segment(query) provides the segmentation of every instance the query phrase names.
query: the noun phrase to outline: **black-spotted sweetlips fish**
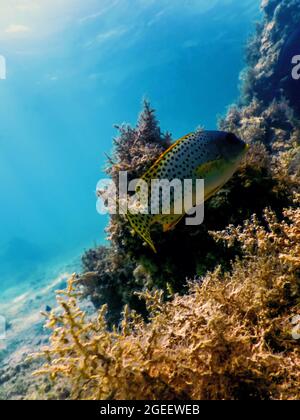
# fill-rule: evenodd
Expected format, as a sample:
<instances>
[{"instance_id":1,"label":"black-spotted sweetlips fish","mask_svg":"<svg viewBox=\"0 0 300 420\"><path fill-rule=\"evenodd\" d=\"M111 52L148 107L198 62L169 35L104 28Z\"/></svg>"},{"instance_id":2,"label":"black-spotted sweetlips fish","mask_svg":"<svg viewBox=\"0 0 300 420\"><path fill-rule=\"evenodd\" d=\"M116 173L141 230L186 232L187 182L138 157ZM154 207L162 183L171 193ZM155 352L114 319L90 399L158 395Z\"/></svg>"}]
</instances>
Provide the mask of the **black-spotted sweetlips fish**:
<instances>
[{"instance_id":1,"label":"black-spotted sweetlips fish","mask_svg":"<svg viewBox=\"0 0 300 420\"><path fill-rule=\"evenodd\" d=\"M149 186L149 191L151 191L150 185L153 180L158 180L162 179L171 181L175 179L183 182L188 179L194 182L198 179L204 179L204 202L218 192L227 182L231 178L238 168L249 147L247 144L232 133L217 131L199 131L187 135L175 142L169 149L164 152L142 178ZM143 213L134 214L128 213L127 217L135 232L156 252L155 246L151 238L151 227L154 223L158 223L162 225L165 232L174 228L187 212L184 210L179 214L172 213L168 214L141 214ZM173 208L176 196L172 190L171 197L171 208ZM193 206L198 206L204 203L195 202L195 198L193 198ZM152 202L149 196L149 203ZM177 198L182 200L182 196Z\"/></svg>"}]
</instances>

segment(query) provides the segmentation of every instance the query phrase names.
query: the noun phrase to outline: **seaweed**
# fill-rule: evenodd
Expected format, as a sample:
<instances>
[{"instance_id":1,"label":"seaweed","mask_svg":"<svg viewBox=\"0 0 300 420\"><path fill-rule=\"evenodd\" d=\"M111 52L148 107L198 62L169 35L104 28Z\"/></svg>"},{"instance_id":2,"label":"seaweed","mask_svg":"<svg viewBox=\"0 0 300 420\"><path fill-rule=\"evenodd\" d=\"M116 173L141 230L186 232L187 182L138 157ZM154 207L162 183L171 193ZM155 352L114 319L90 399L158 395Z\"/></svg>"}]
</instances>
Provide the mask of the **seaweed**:
<instances>
[{"instance_id":1,"label":"seaweed","mask_svg":"<svg viewBox=\"0 0 300 420\"><path fill-rule=\"evenodd\" d=\"M119 327L108 329L105 317L108 308L105 304L91 320L80 308L80 288L75 277L70 279L68 289L57 296L60 312L51 312L47 326L53 331L50 346L43 349L41 356L48 361L36 374L49 375L54 382L62 378L69 384L71 399L163 399L167 400L230 399L300 399L300 342L293 338L293 318L300 315L300 213L298 196L294 207L285 210L281 223L270 209L264 211L265 227L254 216L241 227L230 226L225 231L212 233L214 238L231 246L238 242L243 252L243 258L235 260L230 271L223 273L219 267L196 282L190 282L188 293L184 296L175 295L166 303L160 290L144 291L139 297L145 300L149 316L148 322L126 306Z\"/></svg>"}]
</instances>

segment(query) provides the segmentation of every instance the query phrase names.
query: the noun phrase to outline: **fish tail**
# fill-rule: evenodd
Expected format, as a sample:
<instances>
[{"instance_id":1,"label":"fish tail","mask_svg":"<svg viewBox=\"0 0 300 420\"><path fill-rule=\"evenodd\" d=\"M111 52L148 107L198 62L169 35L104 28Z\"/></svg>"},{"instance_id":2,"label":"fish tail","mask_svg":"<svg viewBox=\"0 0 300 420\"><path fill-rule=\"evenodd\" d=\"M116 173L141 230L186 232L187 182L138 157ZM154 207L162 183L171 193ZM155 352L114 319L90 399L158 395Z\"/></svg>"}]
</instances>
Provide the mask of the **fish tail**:
<instances>
[{"instance_id":1,"label":"fish tail","mask_svg":"<svg viewBox=\"0 0 300 420\"><path fill-rule=\"evenodd\" d=\"M154 253L157 253L157 251L151 237L150 231L151 223L151 218L149 215L143 214L132 214L128 213L127 218L135 232L150 246Z\"/></svg>"}]
</instances>

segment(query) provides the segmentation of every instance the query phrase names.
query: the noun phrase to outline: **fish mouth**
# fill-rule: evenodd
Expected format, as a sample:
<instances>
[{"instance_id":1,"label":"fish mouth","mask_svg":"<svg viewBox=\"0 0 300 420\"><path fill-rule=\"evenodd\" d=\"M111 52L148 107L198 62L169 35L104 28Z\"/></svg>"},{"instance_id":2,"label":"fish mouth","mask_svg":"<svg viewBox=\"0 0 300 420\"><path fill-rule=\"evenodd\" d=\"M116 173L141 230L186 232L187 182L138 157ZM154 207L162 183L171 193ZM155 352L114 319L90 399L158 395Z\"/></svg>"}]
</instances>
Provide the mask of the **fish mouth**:
<instances>
[{"instance_id":1,"label":"fish mouth","mask_svg":"<svg viewBox=\"0 0 300 420\"><path fill-rule=\"evenodd\" d=\"M247 143L241 140L239 140L243 143L243 147L242 149L238 155L237 158L243 158L248 152L250 148L250 145Z\"/></svg>"},{"instance_id":2,"label":"fish mouth","mask_svg":"<svg viewBox=\"0 0 300 420\"><path fill-rule=\"evenodd\" d=\"M242 152L242 158L246 156L250 149L250 145L247 143L245 143L244 150Z\"/></svg>"},{"instance_id":3,"label":"fish mouth","mask_svg":"<svg viewBox=\"0 0 300 420\"><path fill-rule=\"evenodd\" d=\"M240 149L240 153L241 155L245 155L248 151L250 149L250 145L241 139L238 139L240 146L239 145Z\"/></svg>"}]
</instances>

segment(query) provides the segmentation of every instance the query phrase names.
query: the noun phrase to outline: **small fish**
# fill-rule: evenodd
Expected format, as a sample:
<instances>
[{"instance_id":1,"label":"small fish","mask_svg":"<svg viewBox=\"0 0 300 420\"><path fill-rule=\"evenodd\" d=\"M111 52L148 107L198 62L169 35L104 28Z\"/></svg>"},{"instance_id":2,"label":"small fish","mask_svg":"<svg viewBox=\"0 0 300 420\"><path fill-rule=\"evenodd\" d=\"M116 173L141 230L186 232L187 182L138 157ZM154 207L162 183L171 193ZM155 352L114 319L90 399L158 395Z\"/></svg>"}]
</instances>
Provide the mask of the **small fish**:
<instances>
[{"instance_id":1,"label":"small fish","mask_svg":"<svg viewBox=\"0 0 300 420\"><path fill-rule=\"evenodd\" d=\"M202 131L198 131L187 135L175 142L168 150L164 152L142 178L148 184L150 193L152 180L165 179L171 182L175 179L182 181L189 179L194 182L198 179L204 179L204 201L208 199L221 189L224 185L233 175L237 169L249 146L241 140L231 133L215 131ZM155 246L151 238L151 226L155 223L162 224L164 233L174 228L185 215L187 213L179 214L152 214L133 214L128 212L127 217L132 227L145 242L156 252ZM171 208L174 208L174 204L176 200L174 191L171 195ZM195 197L193 197L193 207L203 204L195 202ZM141 187L137 187L136 193L139 194ZM149 197L149 204L151 201L151 197ZM182 196L178 198L182 200Z\"/></svg>"}]
</instances>

